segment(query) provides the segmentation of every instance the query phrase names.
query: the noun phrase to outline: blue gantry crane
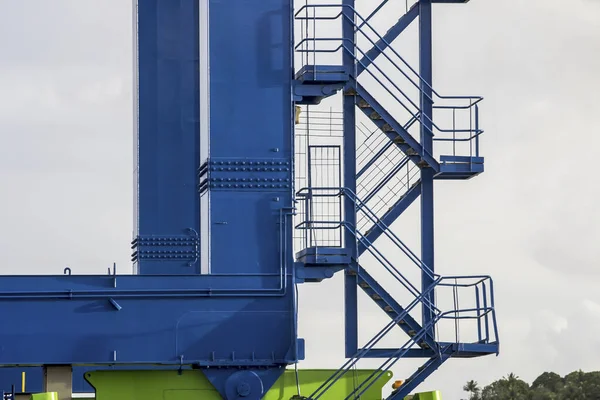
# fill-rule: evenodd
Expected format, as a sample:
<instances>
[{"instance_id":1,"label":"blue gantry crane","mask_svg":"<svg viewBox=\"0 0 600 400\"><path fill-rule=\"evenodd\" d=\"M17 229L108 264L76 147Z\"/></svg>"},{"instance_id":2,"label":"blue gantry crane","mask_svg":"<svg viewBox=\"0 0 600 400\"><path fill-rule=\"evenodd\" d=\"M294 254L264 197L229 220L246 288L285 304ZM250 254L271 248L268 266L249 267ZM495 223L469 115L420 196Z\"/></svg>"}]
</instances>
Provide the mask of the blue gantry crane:
<instances>
[{"instance_id":1,"label":"blue gantry crane","mask_svg":"<svg viewBox=\"0 0 600 400\"><path fill-rule=\"evenodd\" d=\"M491 278L487 276L442 276L436 272L434 254L434 181L465 180L484 172L480 154L479 97L442 95L434 89L432 67L432 7L439 3L465 3L469 0L414 0L402 6L386 0L378 4L356 0L294 3L290 0L138 0L134 2L135 66L135 209L133 249L134 275L119 275L114 267L106 275L2 276L0 298L4 322L27 315L19 324L3 324L0 331L3 384L16 383L26 369L30 391L57 391L60 399L70 398L73 388L95 387L96 399L247 399L378 399L395 363L402 358L423 358L423 366L395 386L388 399L403 399L449 358L497 354L499 346ZM298 335L298 284L319 282L343 273L345 296L345 363L337 370L285 370L304 358L304 341ZM362 290L390 319L372 339L359 343L358 297ZM411 249L389 226L418 199L420 203L420 254ZM418 23L419 67L412 66L392 44L417 19ZM370 358L383 359L379 369L356 370L357 361ZM381 347L390 333L400 329L406 340L391 347ZM398 20L387 30L374 21L383 14L397 13ZM318 109L322 101L340 101L341 111L334 113ZM320 140L317 125L329 125L329 140ZM363 138L360 118L373 128Z\"/></svg>"}]
</instances>

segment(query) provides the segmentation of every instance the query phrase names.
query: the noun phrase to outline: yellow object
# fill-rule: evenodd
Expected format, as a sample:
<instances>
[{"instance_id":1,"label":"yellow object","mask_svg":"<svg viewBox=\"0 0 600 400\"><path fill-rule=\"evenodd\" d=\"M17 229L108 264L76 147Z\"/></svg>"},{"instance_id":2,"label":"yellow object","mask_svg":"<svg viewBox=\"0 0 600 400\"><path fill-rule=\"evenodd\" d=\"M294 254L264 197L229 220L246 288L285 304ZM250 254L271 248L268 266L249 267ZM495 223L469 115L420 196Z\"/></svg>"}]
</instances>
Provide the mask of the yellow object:
<instances>
[{"instance_id":1,"label":"yellow object","mask_svg":"<svg viewBox=\"0 0 600 400\"><path fill-rule=\"evenodd\" d=\"M31 396L31 400L58 400L58 393L56 392L48 392L46 393L32 394Z\"/></svg>"},{"instance_id":2,"label":"yellow object","mask_svg":"<svg viewBox=\"0 0 600 400\"><path fill-rule=\"evenodd\" d=\"M397 380L392 384L392 388L395 390L402 386L403 382L402 380Z\"/></svg>"},{"instance_id":3,"label":"yellow object","mask_svg":"<svg viewBox=\"0 0 600 400\"><path fill-rule=\"evenodd\" d=\"M301 107L299 106L295 106L295 124L299 124L300 122Z\"/></svg>"},{"instance_id":4,"label":"yellow object","mask_svg":"<svg viewBox=\"0 0 600 400\"><path fill-rule=\"evenodd\" d=\"M26 392L25 387L26 389L26 374L23 370L22 375L22 385L21 392L24 393Z\"/></svg>"}]
</instances>

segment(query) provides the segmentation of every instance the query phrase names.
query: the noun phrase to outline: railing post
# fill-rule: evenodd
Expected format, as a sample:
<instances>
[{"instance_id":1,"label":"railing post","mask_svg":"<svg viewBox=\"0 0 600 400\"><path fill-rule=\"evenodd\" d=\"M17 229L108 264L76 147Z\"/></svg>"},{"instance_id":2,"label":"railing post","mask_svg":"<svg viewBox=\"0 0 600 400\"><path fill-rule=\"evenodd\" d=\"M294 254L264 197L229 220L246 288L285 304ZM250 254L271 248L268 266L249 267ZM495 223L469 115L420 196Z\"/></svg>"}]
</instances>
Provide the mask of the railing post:
<instances>
[{"instance_id":1,"label":"railing post","mask_svg":"<svg viewBox=\"0 0 600 400\"><path fill-rule=\"evenodd\" d=\"M351 191L351 193L356 193L356 117L355 96L346 94L343 99L343 152L344 162L342 185ZM358 283L356 275L351 275L348 268L345 272L345 328L346 332L345 343L346 356L350 357L358 351ZM344 42L352 53L343 52L343 65L355 76L356 65L355 58L355 0L343 0L342 12L344 17L342 21L342 34ZM349 227L356 227L356 220L355 205L351 196L345 195L344 200L344 216L343 220ZM344 243L349 255L353 259L358 260L356 235L347 228L345 232Z\"/></svg>"},{"instance_id":2,"label":"railing post","mask_svg":"<svg viewBox=\"0 0 600 400\"><path fill-rule=\"evenodd\" d=\"M481 305L479 289L477 285L475 287L476 302L477 314L477 321L478 341L481 342L482 340L482 336L481 315Z\"/></svg>"},{"instance_id":3,"label":"railing post","mask_svg":"<svg viewBox=\"0 0 600 400\"><path fill-rule=\"evenodd\" d=\"M479 106L477 103L475 106L475 136L476 134L475 141L475 150L476 148L475 155L477 157L479 157Z\"/></svg>"},{"instance_id":4,"label":"railing post","mask_svg":"<svg viewBox=\"0 0 600 400\"><path fill-rule=\"evenodd\" d=\"M421 90L420 98L421 114L421 130L420 134L423 150L433 156L433 127L432 78L432 0L420 0L419 5L419 18L420 74L422 80L420 84ZM421 231L422 261L434 273L434 211L433 188L434 171L432 167L422 168L421 175L422 188L421 199ZM423 307L423 326L427 326L434 317L433 310L427 307ZM433 279L424 271L422 275L422 292L433 284ZM433 323L426 333L435 338L435 328ZM435 298L432 291L428 296L428 303L433 305Z\"/></svg>"},{"instance_id":5,"label":"railing post","mask_svg":"<svg viewBox=\"0 0 600 400\"><path fill-rule=\"evenodd\" d=\"M490 341L489 325L489 318L490 314L488 311L487 291L485 282L482 282L483 303L485 315L484 325L485 329L485 339L486 341ZM495 340L499 339L496 336ZM492 288L491 285L490 288Z\"/></svg>"}]
</instances>

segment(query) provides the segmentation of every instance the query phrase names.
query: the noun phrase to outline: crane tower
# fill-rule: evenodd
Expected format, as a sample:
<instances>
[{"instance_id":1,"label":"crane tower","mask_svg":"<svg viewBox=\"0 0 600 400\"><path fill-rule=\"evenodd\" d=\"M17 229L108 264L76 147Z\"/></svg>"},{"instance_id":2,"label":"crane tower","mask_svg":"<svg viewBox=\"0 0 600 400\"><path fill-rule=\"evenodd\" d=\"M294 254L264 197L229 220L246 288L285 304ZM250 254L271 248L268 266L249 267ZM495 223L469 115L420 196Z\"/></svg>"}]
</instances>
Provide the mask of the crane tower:
<instances>
[{"instance_id":1,"label":"crane tower","mask_svg":"<svg viewBox=\"0 0 600 400\"><path fill-rule=\"evenodd\" d=\"M2 383L18 382L6 398L30 398L22 392L57 392L60 399L70 398L75 387L94 388L96 399L208 399L244 400L305 398L310 399L380 399L396 362L406 358L422 358L422 366L409 376L400 377L388 399L404 399L449 358L470 358L499 353L492 280L489 276L450 276L437 273L434 246L434 183L439 180L463 182L484 172L484 162L479 146L482 129L478 120L482 97L441 94L433 84L432 7L469 2L465 0L376 1L356 0L306 1L276 0L134 0L135 93L134 233L131 245L134 275L121 275L111 268L106 275L2 276L0 302L4 322L27 314L26 322L0 326ZM305 358L304 340L298 334L298 286L323 282L339 275L344 283L345 363L336 370L287 369ZM386 321L372 338L359 340L359 300L361 296L378 307ZM419 211L418 247L410 246L390 226L411 206ZM397 38L414 25L418 62L409 62L395 44ZM378 369L356 369L362 359L381 359ZM24 367L28 372L29 391L18 384ZM391 332L403 334L389 346Z\"/></svg>"}]
</instances>

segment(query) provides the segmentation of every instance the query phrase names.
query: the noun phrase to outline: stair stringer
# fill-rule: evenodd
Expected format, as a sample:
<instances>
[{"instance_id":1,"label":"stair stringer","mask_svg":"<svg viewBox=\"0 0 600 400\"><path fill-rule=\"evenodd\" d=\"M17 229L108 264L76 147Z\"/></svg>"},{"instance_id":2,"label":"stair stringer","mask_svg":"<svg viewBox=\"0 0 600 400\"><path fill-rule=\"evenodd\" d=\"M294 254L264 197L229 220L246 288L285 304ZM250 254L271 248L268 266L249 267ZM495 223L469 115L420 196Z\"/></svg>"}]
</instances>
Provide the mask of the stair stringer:
<instances>
[{"instance_id":1,"label":"stair stringer","mask_svg":"<svg viewBox=\"0 0 600 400\"><path fill-rule=\"evenodd\" d=\"M398 122L391 115L369 92L354 79L349 82L355 91L347 88L343 94L355 96L357 106L373 123L409 157L419 156L420 161L417 163L422 167L430 167L434 169L436 173L440 171L440 167L439 163L432 155L425 151L420 143Z\"/></svg>"},{"instance_id":2,"label":"stair stringer","mask_svg":"<svg viewBox=\"0 0 600 400\"><path fill-rule=\"evenodd\" d=\"M385 399L387 400L402 400L412 392L426 379L432 374L446 361L452 356L451 347L447 346L432 358L428 359L424 365L417 369L398 389Z\"/></svg>"},{"instance_id":3,"label":"stair stringer","mask_svg":"<svg viewBox=\"0 0 600 400\"><path fill-rule=\"evenodd\" d=\"M405 309L359 264L351 265L352 272L356 273L358 286L385 312L389 318L393 319L405 312ZM408 313L397 325L411 338L423 329L421 325ZM433 337L426 335L418 344L423 349L437 349L438 345Z\"/></svg>"}]
</instances>

